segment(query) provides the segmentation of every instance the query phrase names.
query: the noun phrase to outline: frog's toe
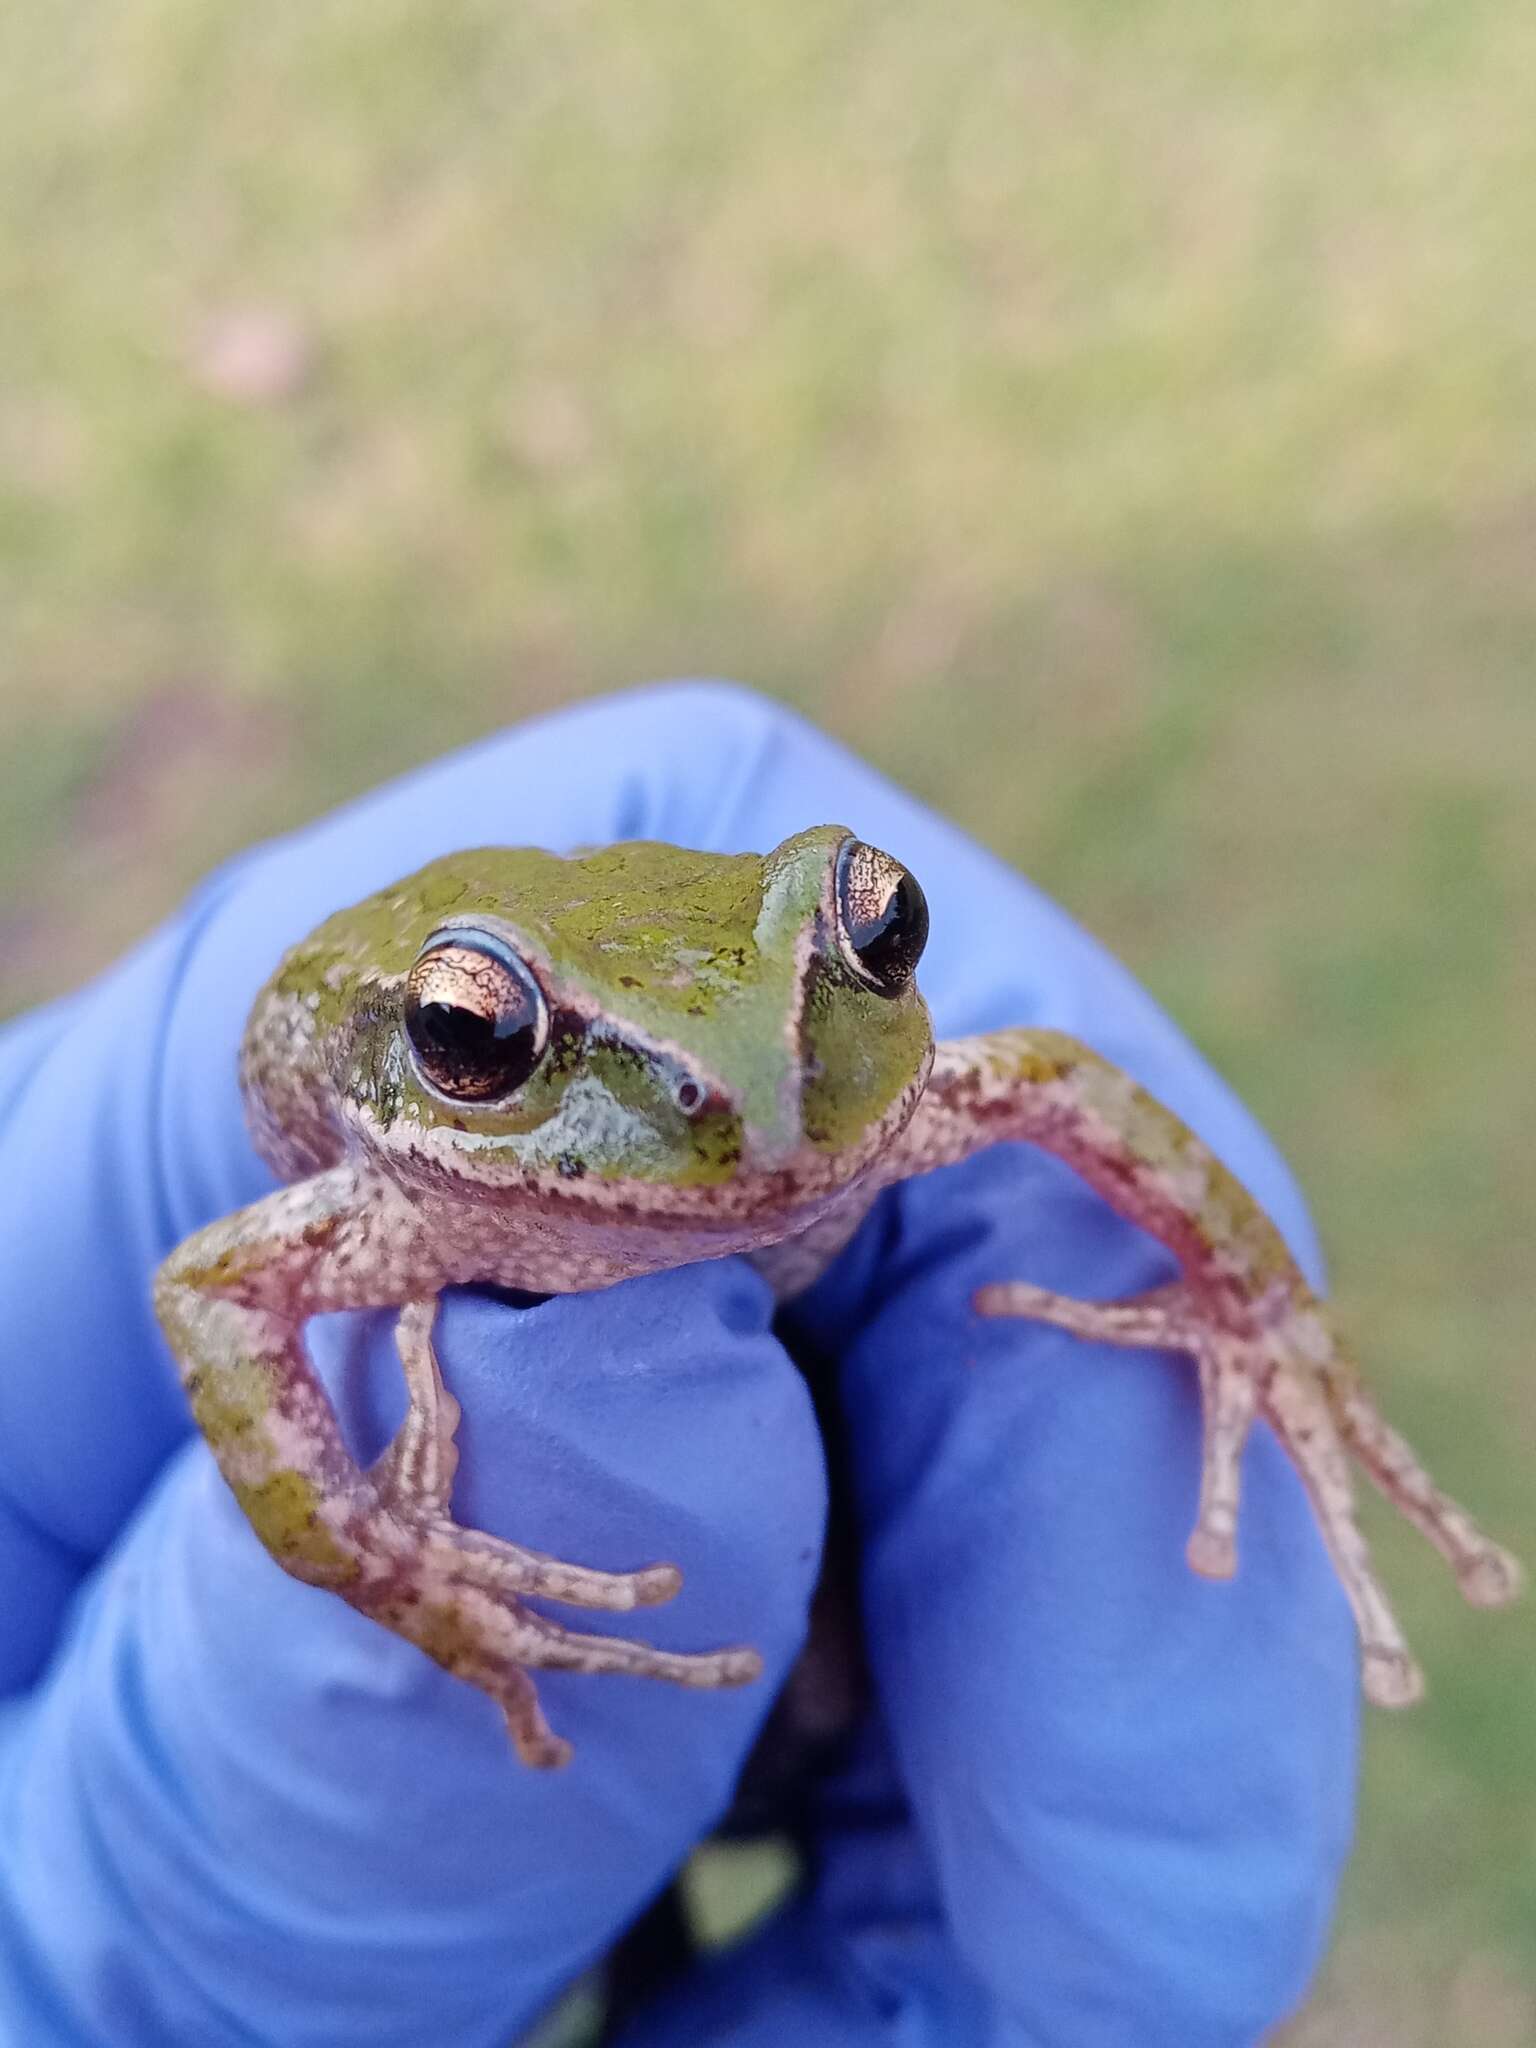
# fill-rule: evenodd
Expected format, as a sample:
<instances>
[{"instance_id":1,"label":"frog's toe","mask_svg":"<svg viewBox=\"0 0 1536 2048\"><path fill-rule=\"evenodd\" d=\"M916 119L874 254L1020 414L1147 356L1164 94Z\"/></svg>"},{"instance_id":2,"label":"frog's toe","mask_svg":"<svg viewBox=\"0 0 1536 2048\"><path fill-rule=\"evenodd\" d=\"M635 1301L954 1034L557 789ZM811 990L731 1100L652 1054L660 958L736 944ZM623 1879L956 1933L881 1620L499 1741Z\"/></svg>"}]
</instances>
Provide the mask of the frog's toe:
<instances>
[{"instance_id":1,"label":"frog's toe","mask_svg":"<svg viewBox=\"0 0 1536 2048\"><path fill-rule=\"evenodd\" d=\"M1014 1317L1045 1322L1086 1340L1133 1347L1187 1349L1201 1326L1197 1312L1192 1313L1188 1290L1175 1282L1119 1302L1097 1302L1067 1296L1024 1282L1005 1282L986 1285L975 1291L971 1303L976 1312L986 1317Z\"/></svg>"},{"instance_id":2,"label":"frog's toe","mask_svg":"<svg viewBox=\"0 0 1536 2048\"><path fill-rule=\"evenodd\" d=\"M1186 1546L1186 1560L1191 1570L1203 1577L1214 1580L1226 1580L1234 1577L1237 1567L1237 1555L1235 1538L1232 1532L1197 1526L1190 1536Z\"/></svg>"},{"instance_id":3,"label":"frog's toe","mask_svg":"<svg viewBox=\"0 0 1536 2048\"><path fill-rule=\"evenodd\" d=\"M1243 1344L1235 1340L1207 1332L1197 1332L1191 1344L1199 1370L1202 1418L1202 1464L1196 1526L1186 1546L1187 1563L1200 1575L1217 1580L1232 1578L1237 1568L1236 1532L1240 1506L1242 1457L1257 1409L1258 1393Z\"/></svg>"},{"instance_id":4,"label":"frog's toe","mask_svg":"<svg viewBox=\"0 0 1536 2048\"><path fill-rule=\"evenodd\" d=\"M514 1667L505 1667L490 1687L502 1708L508 1732L520 1761L532 1768L545 1770L562 1768L569 1763L573 1754L572 1744L553 1733L544 1717L534 1682Z\"/></svg>"},{"instance_id":5,"label":"frog's toe","mask_svg":"<svg viewBox=\"0 0 1536 2048\"><path fill-rule=\"evenodd\" d=\"M509 1712L506 1717L509 1732L520 1761L531 1768L546 1770L563 1768L570 1762L574 1752L570 1742L551 1733L529 1739L523 1735L517 1718Z\"/></svg>"},{"instance_id":6,"label":"frog's toe","mask_svg":"<svg viewBox=\"0 0 1536 2048\"><path fill-rule=\"evenodd\" d=\"M665 1604L674 1598L680 1590L683 1582L682 1574L679 1568L669 1563L659 1563L634 1572L632 1576L636 1605L654 1605Z\"/></svg>"},{"instance_id":7,"label":"frog's toe","mask_svg":"<svg viewBox=\"0 0 1536 2048\"><path fill-rule=\"evenodd\" d=\"M1524 1589L1525 1578L1521 1565L1511 1554L1489 1542L1482 1551L1458 1565L1457 1578L1460 1591L1468 1603L1480 1607L1497 1607L1510 1604L1520 1597Z\"/></svg>"},{"instance_id":8,"label":"frog's toe","mask_svg":"<svg viewBox=\"0 0 1536 2048\"><path fill-rule=\"evenodd\" d=\"M663 1650L649 1644L564 1629L543 1616L527 1613L518 1616L517 1662L533 1667L597 1673L614 1673L653 1678L691 1688L706 1689L735 1688L760 1678L764 1666L759 1652L747 1646L734 1646L716 1651L689 1653Z\"/></svg>"},{"instance_id":9,"label":"frog's toe","mask_svg":"<svg viewBox=\"0 0 1536 2048\"><path fill-rule=\"evenodd\" d=\"M1374 1705L1389 1709L1400 1709L1417 1703L1423 1696L1425 1688L1423 1674L1417 1662L1406 1650L1383 1646L1367 1646L1362 1652L1362 1683L1366 1698Z\"/></svg>"},{"instance_id":10,"label":"frog's toe","mask_svg":"<svg viewBox=\"0 0 1536 2048\"><path fill-rule=\"evenodd\" d=\"M562 1768L570 1761L574 1750L568 1741L554 1733L545 1718L535 1685L531 1677L505 1654L500 1654L488 1643L471 1652L467 1650L452 1667L455 1675L480 1688L500 1707L508 1734L520 1761L531 1768L546 1770Z\"/></svg>"},{"instance_id":11,"label":"frog's toe","mask_svg":"<svg viewBox=\"0 0 1536 2048\"><path fill-rule=\"evenodd\" d=\"M1385 1421L1364 1385L1353 1376L1336 1401L1339 1427L1347 1445L1380 1491L1449 1562L1465 1600L1479 1607L1500 1607L1516 1599L1523 1589L1524 1574L1517 1560L1486 1536L1470 1514L1437 1486L1402 1436Z\"/></svg>"}]
</instances>

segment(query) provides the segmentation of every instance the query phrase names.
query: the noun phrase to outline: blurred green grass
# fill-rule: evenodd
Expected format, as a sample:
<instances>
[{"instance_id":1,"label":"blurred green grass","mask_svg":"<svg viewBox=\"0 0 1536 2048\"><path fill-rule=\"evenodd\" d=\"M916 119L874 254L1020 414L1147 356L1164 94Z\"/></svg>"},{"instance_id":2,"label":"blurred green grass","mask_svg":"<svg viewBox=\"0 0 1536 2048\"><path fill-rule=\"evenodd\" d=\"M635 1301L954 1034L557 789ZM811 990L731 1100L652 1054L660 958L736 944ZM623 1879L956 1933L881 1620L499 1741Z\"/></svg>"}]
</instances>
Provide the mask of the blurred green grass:
<instances>
[{"instance_id":1,"label":"blurred green grass","mask_svg":"<svg viewBox=\"0 0 1536 2048\"><path fill-rule=\"evenodd\" d=\"M69 985L137 933L217 857L457 741L569 696L664 673L730 672L797 703L1033 873L1132 963L1265 1116L1304 1175L1391 1410L1446 1482L1536 1560L1536 1383L1530 1375L1536 746L1536 272L1527 259L1536 164L1536 16L1479 0L1365 0L1235 12L1212 1L964 0L956 7L652 5L294 0L238 11L173 0L18 2L0 28L0 1001L11 1007ZM1472 1618L1407 1535L1371 1520L1435 1690L1419 1714L1371 1723L1362 1829L1334 1957L1294 2048L1536 2040L1536 1671L1529 1617ZM240 389L217 338L287 324L298 367Z\"/></svg>"}]
</instances>

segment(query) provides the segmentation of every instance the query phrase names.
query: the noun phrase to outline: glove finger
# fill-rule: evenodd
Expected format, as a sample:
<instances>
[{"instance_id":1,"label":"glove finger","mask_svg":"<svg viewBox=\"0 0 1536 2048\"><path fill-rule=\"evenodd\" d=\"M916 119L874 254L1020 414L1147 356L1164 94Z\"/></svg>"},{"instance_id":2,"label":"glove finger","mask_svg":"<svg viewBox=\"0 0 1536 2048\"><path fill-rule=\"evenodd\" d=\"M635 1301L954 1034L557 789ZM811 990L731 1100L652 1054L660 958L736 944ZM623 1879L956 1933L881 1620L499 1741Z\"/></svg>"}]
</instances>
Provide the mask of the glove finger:
<instances>
[{"instance_id":1,"label":"glove finger","mask_svg":"<svg viewBox=\"0 0 1536 2048\"><path fill-rule=\"evenodd\" d=\"M647 2007L620 2037L621 2048L674 2048L674 2044L767 2044L814 2039L832 2048L969 2048L991 2038L994 2003L964 1961L949 1931L934 1871L916 1831L881 1722L872 1715L857 1733L848 1762L813 1797L812 1879L804 1891L744 1941L701 1964Z\"/></svg>"},{"instance_id":2,"label":"glove finger","mask_svg":"<svg viewBox=\"0 0 1536 2048\"><path fill-rule=\"evenodd\" d=\"M994 2040L990 2004L961 1961L939 1919L910 1915L893 1897L888 1920L874 1915L856 1928L833 1925L810 1901L788 1908L740 1946L699 1966L683 1983L659 1998L621 2032L618 2048L782 2048L786 2043L817 2042L823 2048L980 2048Z\"/></svg>"}]
</instances>

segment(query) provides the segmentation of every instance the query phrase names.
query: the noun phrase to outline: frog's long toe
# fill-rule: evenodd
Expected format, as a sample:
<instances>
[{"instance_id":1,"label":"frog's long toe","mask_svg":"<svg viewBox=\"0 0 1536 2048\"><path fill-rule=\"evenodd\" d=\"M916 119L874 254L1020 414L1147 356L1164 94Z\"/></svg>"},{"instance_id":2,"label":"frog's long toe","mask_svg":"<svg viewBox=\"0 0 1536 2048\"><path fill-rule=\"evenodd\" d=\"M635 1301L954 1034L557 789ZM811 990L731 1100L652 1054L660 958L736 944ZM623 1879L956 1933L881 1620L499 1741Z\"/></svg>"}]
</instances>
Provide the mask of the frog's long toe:
<instances>
[{"instance_id":1,"label":"frog's long toe","mask_svg":"<svg viewBox=\"0 0 1536 2048\"><path fill-rule=\"evenodd\" d=\"M758 1651L742 1646L701 1653L670 1652L636 1641L569 1630L541 1615L519 1614L519 1661L531 1666L591 1673L615 1673L659 1679L691 1688L708 1689L731 1688L749 1683L761 1676L763 1665Z\"/></svg>"},{"instance_id":2,"label":"frog's long toe","mask_svg":"<svg viewBox=\"0 0 1536 2048\"><path fill-rule=\"evenodd\" d=\"M461 1416L460 1404L445 1385L431 1336L440 1298L435 1295L406 1302L397 1317L395 1339L408 1394L408 1409L396 1437L373 1468L370 1476L381 1494L397 1498L410 1506L430 1504L446 1516L459 1456L455 1439Z\"/></svg>"},{"instance_id":3,"label":"frog's long toe","mask_svg":"<svg viewBox=\"0 0 1536 2048\"><path fill-rule=\"evenodd\" d=\"M1511 1554L1495 1544L1489 1543L1484 1554L1457 1571L1458 1584L1465 1600L1472 1605L1482 1607L1498 1607L1510 1604L1519 1598L1524 1590L1525 1576L1519 1563Z\"/></svg>"},{"instance_id":4,"label":"frog's long toe","mask_svg":"<svg viewBox=\"0 0 1536 2048\"><path fill-rule=\"evenodd\" d=\"M682 1583L675 1565L659 1563L626 1572L610 1572L569 1564L495 1536L456 1525L448 1511L458 1459L455 1435L461 1416L460 1405L444 1382L432 1335L440 1298L432 1295L404 1303L396 1320L396 1343L408 1391L408 1409L397 1435L369 1475L382 1514L403 1528L406 1546L421 1545L438 1573L493 1595L544 1597L579 1606L615 1612L664 1603L674 1597Z\"/></svg>"}]
</instances>

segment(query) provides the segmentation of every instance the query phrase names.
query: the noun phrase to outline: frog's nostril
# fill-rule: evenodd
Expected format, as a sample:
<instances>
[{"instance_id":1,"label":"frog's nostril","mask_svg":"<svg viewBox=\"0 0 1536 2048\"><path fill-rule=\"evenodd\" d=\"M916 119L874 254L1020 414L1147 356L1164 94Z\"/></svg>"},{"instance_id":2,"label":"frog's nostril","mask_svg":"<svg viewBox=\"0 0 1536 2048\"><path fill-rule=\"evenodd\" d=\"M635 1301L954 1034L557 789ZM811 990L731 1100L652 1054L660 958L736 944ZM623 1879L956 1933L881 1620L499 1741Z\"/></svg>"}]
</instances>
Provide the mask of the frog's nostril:
<instances>
[{"instance_id":1,"label":"frog's nostril","mask_svg":"<svg viewBox=\"0 0 1536 2048\"><path fill-rule=\"evenodd\" d=\"M686 1114L690 1114L699 1108L705 1100L705 1091L700 1083L689 1077L684 1077L675 1085L674 1098L679 1109Z\"/></svg>"}]
</instances>

